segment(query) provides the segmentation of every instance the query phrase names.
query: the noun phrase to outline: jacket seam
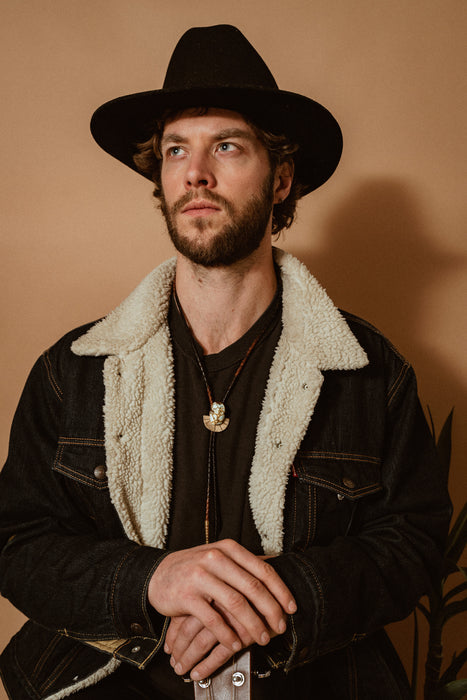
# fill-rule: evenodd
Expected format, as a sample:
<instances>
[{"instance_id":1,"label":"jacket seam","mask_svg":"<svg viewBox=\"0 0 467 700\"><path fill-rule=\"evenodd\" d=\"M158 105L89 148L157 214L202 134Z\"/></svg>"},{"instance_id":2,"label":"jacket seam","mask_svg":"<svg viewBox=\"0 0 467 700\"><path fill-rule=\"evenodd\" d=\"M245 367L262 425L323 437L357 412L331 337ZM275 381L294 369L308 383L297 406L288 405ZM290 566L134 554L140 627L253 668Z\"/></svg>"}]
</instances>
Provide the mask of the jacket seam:
<instances>
[{"instance_id":1,"label":"jacket seam","mask_svg":"<svg viewBox=\"0 0 467 700\"><path fill-rule=\"evenodd\" d=\"M134 551L133 549L126 553L120 562L115 572L111 588L110 597L110 605L114 622L115 627L118 628L118 623L116 610L114 604L115 591L119 574L127 559L133 555Z\"/></svg>"},{"instance_id":2,"label":"jacket seam","mask_svg":"<svg viewBox=\"0 0 467 700\"><path fill-rule=\"evenodd\" d=\"M19 660L16 653L16 640L13 646L13 654L17 669L23 680L26 684L33 696L39 699L40 697L39 693L35 689L19 663Z\"/></svg>"},{"instance_id":3,"label":"jacket seam","mask_svg":"<svg viewBox=\"0 0 467 700\"><path fill-rule=\"evenodd\" d=\"M350 453L343 453L311 451L300 451L297 458L304 457L316 457L324 459L330 459L350 461L366 462L377 465L380 465L382 461L380 457L374 457Z\"/></svg>"},{"instance_id":4,"label":"jacket seam","mask_svg":"<svg viewBox=\"0 0 467 700\"><path fill-rule=\"evenodd\" d=\"M41 685L41 694L45 694L50 687L78 655L80 651L79 646L67 654L57 666L55 670L54 674L47 679L46 684Z\"/></svg>"},{"instance_id":5,"label":"jacket seam","mask_svg":"<svg viewBox=\"0 0 467 700\"><path fill-rule=\"evenodd\" d=\"M398 375L393 383L390 387L388 391L388 399L387 403L388 407L389 407L396 396L405 377L410 367L410 365L406 362L402 367Z\"/></svg>"},{"instance_id":6,"label":"jacket seam","mask_svg":"<svg viewBox=\"0 0 467 700\"><path fill-rule=\"evenodd\" d=\"M290 621L292 640L291 649L289 657L286 662L285 667L286 673L292 667L293 659L297 651L298 643L298 638L295 626L294 620L294 616L292 614L290 617Z\"/></svg>"},{"instance_id":7,"label":"jacket seam","mask_svg":"<svg viewBox=\"0 0 467 700\"><path fill-rule=\"evenodd\" d=\"M85 438L75 437L59 436L58 441L58 445L64 446L69 445L83 446L96 447L105 447L105 442L103 439L95 438Z\"/></svg>"},{"instance_id":8,"label":"jacket seam","mask_svg":"<svg viewBox=\"0 0 467 700\"><path fill-rule=\"evenodd\" d=\"M316 573L308 560L302 556L298 552L296 555L299 560L312 577L315 583L318 593L320 605L319 611L321 616L325 615L324 614L324 597L320 581Z\"/></svg>"},{"instance_id":9,"label":"jacket seam","mask_svg":"<svg viewBox=\"0 0 467 700\"><path fill-rule=\"evenodd\" d=\"M32 674L32 678L37 677L42 669L47 659L51 655L52 651L57 645L61 637L61 635L57 633L52 639L49 643L36 664L33 670Z\"/></svg>"},{"instance_id":10,"label":"jacket seam","mask_svg":"<svg viewBox=\"0 0 467 700\"><path fill-rule=\"evenodd\" d=\"M360 325L371 331L383 340L388 348L393 352L396 357L405 362L407 361L405 359L398 350L391 342L381 331L366 320L352 314L353 313L342 311L344 318L350 322L354 322L358 325Z\"/></svg>"},{"instance_id":11,"label":"jacket seam","mask_svg":"<svg viewBox=\"0 0 467 700\"><path fill-rule=\"evenodd\" d=\"M306 543L304 549L308 548L310 541L312 525L312 506L311 502L312 498L312 488L311 484L308 484L308 517L307 532Z\"/></svg>"},{"instance_id":12,"label":"jacket seam","mask_svg":"<svg viewBox=\"0 0 467 700\"><path fill-rule=\"evenodd\" d=\"M317 491L316 486L313 486L313 524L312 528L311 537L308 543L311 544L315 540L317 527ZM310 505L311 508L311 502Z\"/></svg>"},{"instance_id":13,"label":"jacket seam","mask_svg":"<svg viewBox=\"0 0 467 700\"><path fill-rule=\"evenodd\" d=\"M148 623L148 627L153 634L156 634L147 610L148 594L148 589L150 580L155 571L161 562L170 553L169 549L158 558L149 572L147 576L143 587L141 593L141 603L143 615ZM166 617L163 627L159 642L164 638L165 632L168 625L169 618Z\"/></svg>"},{"instance_id":14,"label":"jacket seam","mask_svg":"<svg viewBox=\"0 0 467 700\"><path fill-rule=\"evenodd\" d=\"M307 476L303 475L298 479L312 484L331 487L331 488L352 496L363 495L381 490L381 482L376 482L357 489L351 489L343 487L334 481L329 480L315 476Z\"/></svg>"},{"instance_id":15,"label":"jacket seam","mask_svg":"<svg viewBox=\"0 0 467 700\"><path fill-rule=\"evenodd\" d=\"M60 462L56 461L53 466L53 469L59 473L87 486L90 486L98 490L105 490L108 488L107 481L99 481L86 476L79 472L68 467Z\"/></svg>"},{"instance_id":16,"label":"jacket seam","mask_svg":"<svg viewBox=\"0 0 467 700\"><path fill-rule=\"evenodd\" d=\"M115 639L115 635L95 634L88 632L84 633L75 631L65 628L61 629L57 631L62 634L66 637L77 641L85 643L89 640L94 639L98 641L111 641Z\"/></svg>"},{"instance_id":17,"label":"jacket seam","mask_svg":"<svg viewBox=\"0 0 467 700\"><path fill-rule=\"evenodd\" d=\"M63 392L55 378L53 373L49 355L49 350L43 353L43 360L45 365L48 378L51 386L55 394L60 401L64 400L63 399Z\"/></svg>"}]
</instances>

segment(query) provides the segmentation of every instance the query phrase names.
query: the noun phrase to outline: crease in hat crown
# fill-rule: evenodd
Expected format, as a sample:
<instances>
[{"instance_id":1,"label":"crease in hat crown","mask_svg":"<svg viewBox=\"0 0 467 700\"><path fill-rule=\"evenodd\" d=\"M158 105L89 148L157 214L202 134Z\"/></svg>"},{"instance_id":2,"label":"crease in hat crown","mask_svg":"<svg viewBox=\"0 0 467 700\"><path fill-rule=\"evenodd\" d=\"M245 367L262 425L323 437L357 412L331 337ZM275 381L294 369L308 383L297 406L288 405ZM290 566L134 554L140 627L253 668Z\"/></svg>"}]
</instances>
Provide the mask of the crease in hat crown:
<instances>
[{"instance_id":1,"label":"crease in hat crown","mask_svg":"<svg viewBox=\"0 0 467 700\"><path fill-rule=\"evenodd\" d=\"M325 107L309 97L280 89L266 63L240 30L230 25L223 24L207 27L197 27L187 30L179 40L171 56L162 88L122 96L105 103L94 112L91 121L91 131L97 143L108 153L141 175L133 160L138 144L147 140L152 135L156 123L170 110L180 111L192 107L222 108L239 112L267 130L277 133L283 133L300 146L295 158L295 174L306 194L320 186L331 176L338 164L342 150L342 134L337 121Z\"/></svg>"},{"instance_id":2,"label":"crease in hat crown","mask_svg":"<svg viewBox=\"0 0 467 700\"><path fill-rule=\"evenodd\" d=\"M212 27L192 28L184 34L176 45L168 66L163 89L182 90L207 87L277 89L277 84L269 68L256 50L238 29L230 25L217 25ZM185 61L191 53L194 57L194 61Z\"/></svg>"}]
</instances>

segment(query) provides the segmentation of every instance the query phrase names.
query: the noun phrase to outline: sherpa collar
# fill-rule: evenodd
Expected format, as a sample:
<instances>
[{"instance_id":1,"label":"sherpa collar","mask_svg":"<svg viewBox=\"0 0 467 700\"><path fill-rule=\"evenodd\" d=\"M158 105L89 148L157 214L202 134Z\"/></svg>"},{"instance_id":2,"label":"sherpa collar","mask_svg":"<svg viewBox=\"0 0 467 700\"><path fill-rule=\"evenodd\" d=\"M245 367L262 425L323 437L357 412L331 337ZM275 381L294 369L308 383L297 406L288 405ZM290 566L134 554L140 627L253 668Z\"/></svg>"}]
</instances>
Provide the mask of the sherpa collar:
<instances>
[{"instance_id":1,"label":"sherpa collar","mask_svg":"<svg viewBox=\"0 0 467 700\"><path fill-rule=\"evenodd\" d=\"M284 320L290 341L299 345L302 353L310 357L317 368L321 370L357 369L367 364L366 355L351 332L342 316L322 287L301 262L289 253L275 248L274 257L281 271L283 286L283 314ZM72 350L76 355L114 355L121 356L141 348L160 328L167 320L171 289L175 273L176 258L172 258L154 269L119 306L73 343ZM290 320L293 325L286 324L285 320Z\"/></svg>"},{"instance_id":2,"label":"sherpa collar","mask_svg":"<svg viewBox=\"0 0 467 700\"><path fill-rule=\"evenodd\" d=\"M104 367L105 399L104 409L108 479L111 497L128 537L138 543L156 547L164 547L168 530L172 484L174 423L174 371L167 317L172 283L175 272L175 260L170 260L154 270L120 306L73 343L72 350L79 355L108 355ZM296 258L280 250L275 250L275 258L280 268L283 283L282 312L283 328L272 363L257 429L255 451L250 473L249 492L251 511L266 554L281 552L283 535L283 512L286 488L291 466L311 420L323 381L323 370L357 370L368 363L367 357L341 315L320 285Z\"/></svg>"}]
</instances>

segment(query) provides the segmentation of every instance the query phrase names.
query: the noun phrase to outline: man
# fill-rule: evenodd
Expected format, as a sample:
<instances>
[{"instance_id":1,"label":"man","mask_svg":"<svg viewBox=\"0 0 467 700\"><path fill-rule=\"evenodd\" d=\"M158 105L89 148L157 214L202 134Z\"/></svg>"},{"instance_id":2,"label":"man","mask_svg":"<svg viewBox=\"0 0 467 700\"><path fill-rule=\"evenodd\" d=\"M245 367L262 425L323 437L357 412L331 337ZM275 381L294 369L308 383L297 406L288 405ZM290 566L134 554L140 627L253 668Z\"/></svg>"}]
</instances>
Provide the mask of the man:
<instances>
[{"instance_id":1,"label":"man","mask_svg":"<svg viewBox=\"0 0 467 700\"><path fill-rule=\"evenodd\" d=\"M42 356L32 371L15 417L8 461L2 473L1 536L1 591L31 619L5 650L1 663L4 682L12 698L150 698L218 697L224 683L229 697L280 698L410 698L406 677L382 629L386 623L407 615L438 574L450 507L418 399L411 367L378 332L362 321L339 311L299 261L271 246L271 233L291 224L297 199L324 183L336 168L342 148L340 129L328 111L308 98L279 90L263 60L235 27L220 26L188 30L174 50L163 89L119 98L97 109L92 121L93 136L105 150L151 179L178 255L152 272L127 299L101 322L72 331Z\"/></svg>"}]
</instances>

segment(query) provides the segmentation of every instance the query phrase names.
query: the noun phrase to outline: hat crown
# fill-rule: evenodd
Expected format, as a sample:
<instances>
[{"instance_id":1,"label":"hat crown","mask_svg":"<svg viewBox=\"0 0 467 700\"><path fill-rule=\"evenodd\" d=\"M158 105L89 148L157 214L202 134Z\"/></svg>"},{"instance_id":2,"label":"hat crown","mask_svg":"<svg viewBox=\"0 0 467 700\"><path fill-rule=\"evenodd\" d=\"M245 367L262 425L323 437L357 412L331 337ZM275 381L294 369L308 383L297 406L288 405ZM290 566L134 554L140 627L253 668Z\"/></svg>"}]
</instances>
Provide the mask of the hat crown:
<instances>
[{"instance_id":1,"label":"hat crown","mask_svg":"<svg viewBox=\"0 0 467 700\"><path fill-rule=\"evenodd\" d=\"M190 28L181 38L175 48L168 67L163 87L164 90L186 90L204 88L232 88L277 89L277 84L272 74L260 55L236 27L229 25L217 25L209 27Z\"/></svg>"}]
</instances>

